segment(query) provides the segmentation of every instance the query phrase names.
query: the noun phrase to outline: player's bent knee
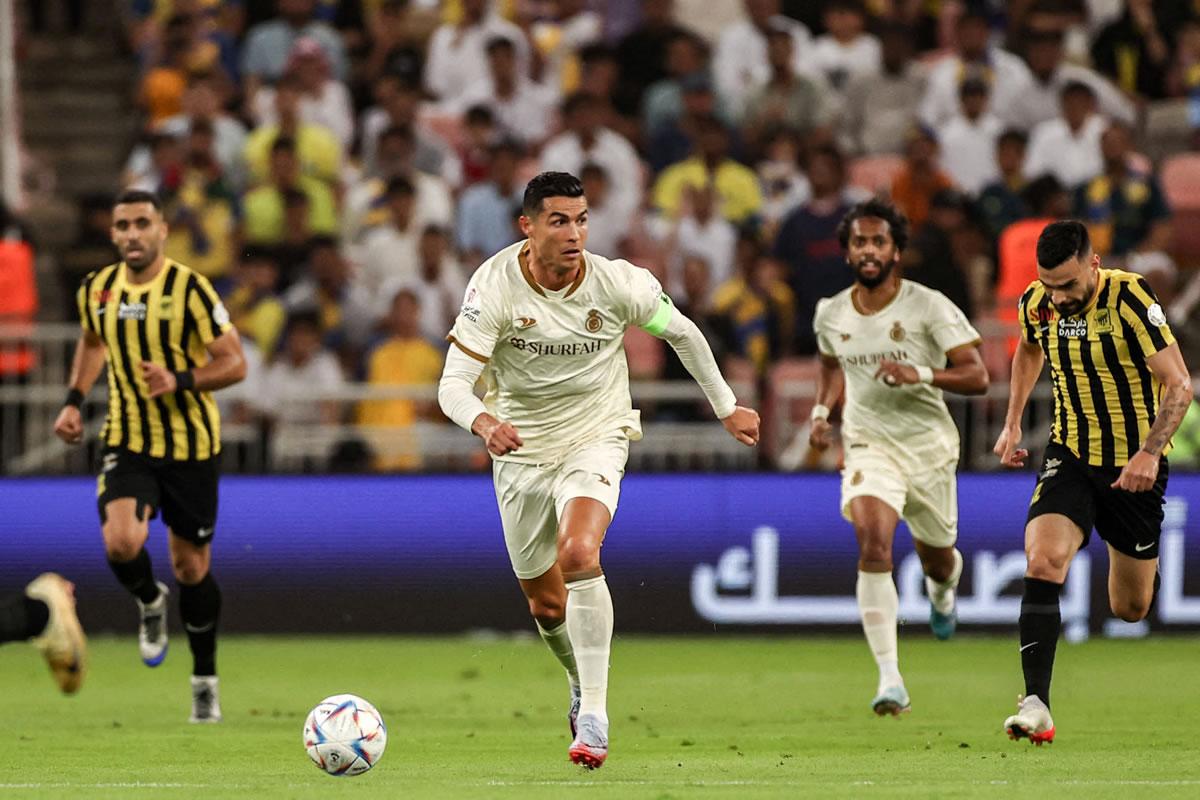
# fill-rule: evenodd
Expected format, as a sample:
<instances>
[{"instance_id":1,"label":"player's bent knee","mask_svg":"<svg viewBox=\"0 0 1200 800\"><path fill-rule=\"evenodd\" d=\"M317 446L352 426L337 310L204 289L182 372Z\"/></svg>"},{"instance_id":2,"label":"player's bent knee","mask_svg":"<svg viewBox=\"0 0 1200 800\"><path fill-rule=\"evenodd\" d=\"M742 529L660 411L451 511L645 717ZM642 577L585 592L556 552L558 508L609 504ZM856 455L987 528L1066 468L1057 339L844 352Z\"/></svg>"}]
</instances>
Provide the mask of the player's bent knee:
<instances>
[{"instance_id":1,"label":"player's bent knee","mask_svg":"<svg viewBox=\"0 0 1200 800\"><path fill-rule=\"evenodd\" d=\"M592 571L599 569L599 548L591 539L584 537L565 537L559 542L558 555L558 564L564 575L572 575Z\"/></svg>"},{"instance_id":2,"label":"player's bent knee","mask_svg":"<svg viewBox=\"0 0 1200 800\"><path fill-rule=\"evenodd\" d=\"M1066 577L1071 557L1066 553L1059 553L1038 549L1027 550L1027 577L1058 583L1062 583Z\"/></svg>"},{"instance_id":3,"label":"player's bent knee","mask_svg":"<svg viewBox=\"0 0 1200 800\"><path fill-rule=\"evenodd\" d=\"M131 561L137 557L144 544L144 537L140 536L138 530L126 531L110 530L106 528L104 534L106 555L109 560L118 563Z\"/></svg>"},{"instance_id":4,"label":"player's bent knee","mask_svg":"<svg viewBox=\"0 0 1200 800\"><path fill-rule=\"evenodd\" d=\"M1113 615L1126 622L1137 622L1145 619L1150 610L1150 601L1146 600L1122 598L1123 599L1112 599L1109 604Z\"/></svg>"},{"instance_id":5,"label":"player's bent knee","mask_svg":"<svg viewBox=\"0 0 1200 800\"><path fill-rule=\"evenodd\" d=\"M557 627L565 618L565 600L557 596L537 596L529 599L529 607L531 615L545 627L550 628Z\"/></svg>"}]
</instances>

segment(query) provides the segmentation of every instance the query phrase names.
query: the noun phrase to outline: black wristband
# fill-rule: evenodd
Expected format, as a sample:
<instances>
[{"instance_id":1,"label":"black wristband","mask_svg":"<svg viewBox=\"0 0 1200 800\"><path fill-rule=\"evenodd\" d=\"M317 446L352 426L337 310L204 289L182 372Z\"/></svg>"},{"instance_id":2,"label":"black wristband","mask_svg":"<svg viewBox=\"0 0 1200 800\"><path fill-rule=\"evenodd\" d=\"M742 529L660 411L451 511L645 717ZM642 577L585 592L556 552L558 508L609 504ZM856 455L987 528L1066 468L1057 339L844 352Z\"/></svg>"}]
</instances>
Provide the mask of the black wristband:
<instances>
[{"instance_id":1,"label":"black wristband","mask_svg":"<svg viewBox=\"0 0 1200 800\"><path fill-rule=\"evenodd\" d=\"M178 371L173 373L177 384L176 391L191 390L195 388L195 375L189 370L187 371Z\"/></svg>"},{"instance_id":2,"label":"black wristband","mask_svg":"<svg viewBox=\"0 0 1200 800\"><path fill-rule=\"evenodd\" d=\"M81 407L85 399L85 394L77 388L71 388L68 392L63 406L71 406L77 408Z\"/></svg>"}]
</instances>

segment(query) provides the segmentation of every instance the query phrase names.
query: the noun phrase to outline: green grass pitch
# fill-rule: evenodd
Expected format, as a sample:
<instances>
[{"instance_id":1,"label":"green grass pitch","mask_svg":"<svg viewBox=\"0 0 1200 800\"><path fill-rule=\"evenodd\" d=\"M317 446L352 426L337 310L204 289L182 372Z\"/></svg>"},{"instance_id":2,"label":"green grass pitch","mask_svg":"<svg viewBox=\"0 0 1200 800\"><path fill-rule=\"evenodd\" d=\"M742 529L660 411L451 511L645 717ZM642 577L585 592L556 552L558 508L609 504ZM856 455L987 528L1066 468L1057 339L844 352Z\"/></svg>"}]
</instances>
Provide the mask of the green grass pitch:
<instances>
[{"instance_id":1,"label":"green grass pitch","mask_svg":"<svg viewBox=\"0 0 1200 800\"><path fill-rule=\"evenodd\" d=\"M228 637L220 651L225 722L218 726L189 726L188 657L184 636L176 634L167 663L153 671L140 665L132 638L95 640L89 680L76 698L57 695L35 650L18 644L0 648L3 744L0 748L0 798L495 798L901 798L1030 797L1063 798L1200 797L1200 683L1194 679L1200 643L1194 637L1060 644L1054 695L1058 742L1042 749L1007 741L1000 728L1022 686L1014 638L964 638L944 644L918 636L902 637L901 659L914 710L900 719L877 719L868 711L876 673L864 642L856 638L773 637L617 638L609 698L612 749L606 766L587 773L567 762L566 687L557 664L538 639ZM388 750L376 768L357 778L329 778L310 764L300 743L303 717L320 698L338 692L359 693L379 707L389 728Z\"/></svg>"}]
</instances>

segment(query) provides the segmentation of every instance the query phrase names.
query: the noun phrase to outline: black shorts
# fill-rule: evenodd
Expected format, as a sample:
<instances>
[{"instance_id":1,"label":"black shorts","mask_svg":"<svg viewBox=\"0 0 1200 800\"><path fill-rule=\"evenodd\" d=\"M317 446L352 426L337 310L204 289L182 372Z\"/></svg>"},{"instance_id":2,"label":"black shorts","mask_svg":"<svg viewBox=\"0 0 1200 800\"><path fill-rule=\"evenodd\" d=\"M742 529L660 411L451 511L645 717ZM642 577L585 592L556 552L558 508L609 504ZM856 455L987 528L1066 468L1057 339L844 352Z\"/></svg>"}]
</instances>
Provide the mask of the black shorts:
<instances>
[{"instance_id":1,"label":"black shorts","mask_svg":"<svg viewBox=\"0 0 1200 800\"><path fill-rule=\"evenodd\" d=\"M106 447L102 452L97 481L98 506L102 525L106 518L105 506L111 501L123 498L136 498L138 518L154 519L160 506L164 522L174 534L197 545L209 544L213 536L217 512L219 466L217 457L201 460L185 461L157 458L115 447Z\"/></svg>"},{"instance_id":2,"label":"black shorts","mask_svg":"<svg viewBox=\"0 0 1200 800\"><path fill-rule=\"evenodd\" d=\"M1075 522L1083 532L1083 546L1087 545L1093 527L1102 539L1118 551L1133 558L1147 560L1157 558L1159 554L1159 541L1164 514L1163 506L1169 471L1167 458L1161 457L1157 478L1151 490L1143 492L1131 492L1111 487L1121 473L1121 467L1096 467L1084 463L1067 448L1057 443L1050 443L1047 447L1027 518L1031 520L1045 514L1061 514Z\"/></svg>"}]
</instances>

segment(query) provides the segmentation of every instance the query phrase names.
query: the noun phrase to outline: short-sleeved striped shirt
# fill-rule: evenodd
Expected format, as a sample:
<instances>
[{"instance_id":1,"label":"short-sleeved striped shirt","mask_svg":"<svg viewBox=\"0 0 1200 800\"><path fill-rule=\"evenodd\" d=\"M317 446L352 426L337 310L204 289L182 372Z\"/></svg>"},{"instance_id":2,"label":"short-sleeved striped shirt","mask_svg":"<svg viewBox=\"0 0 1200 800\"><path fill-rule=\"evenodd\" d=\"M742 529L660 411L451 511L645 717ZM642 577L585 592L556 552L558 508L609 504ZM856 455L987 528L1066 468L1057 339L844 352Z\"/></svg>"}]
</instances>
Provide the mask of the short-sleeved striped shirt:
<instances>
[{"instance_id":1,"label":"short-sleeved striped shirt","mask_svg":"<svg viewBox=\"0 0 1200 800\"><path fill-rule=\"evenodd\" d=\"M1019 316L1024 340L1040 346L1050 364L1056 410L1049 440L1067 447L1083 461L1094 466L1123 466L1141 447L1157 413L1161 386L1148 367L1146 359L1176 342L1163 311L1144 277L1116 269L1100 269L1098 292L1093 302L1077 315L1063 316L1056 310L1040 280L1030 284L1019 301Z\"/></svg>"},{"instance_id":2,"label":"short-sleeved striped shirt","mask_svg":"<svg viewBox=\"0 0 1200 800\"><path fill-rule=\"evenodd\" d=\"M190 370L210 360L205 346L232 328L228 314L207 279L183 265L168 259L157 276L145 284L128 283L125 263L113 264L85 276L76 296L82 327L100 337L106 348L109 396L108 414L101 438L104 444L151 456L176 460L204 460L220 452L220 424L217 406L211 392L185 390L151 399L139 364L146 360L175 371Z\"/></svg>"}]
</instances>

